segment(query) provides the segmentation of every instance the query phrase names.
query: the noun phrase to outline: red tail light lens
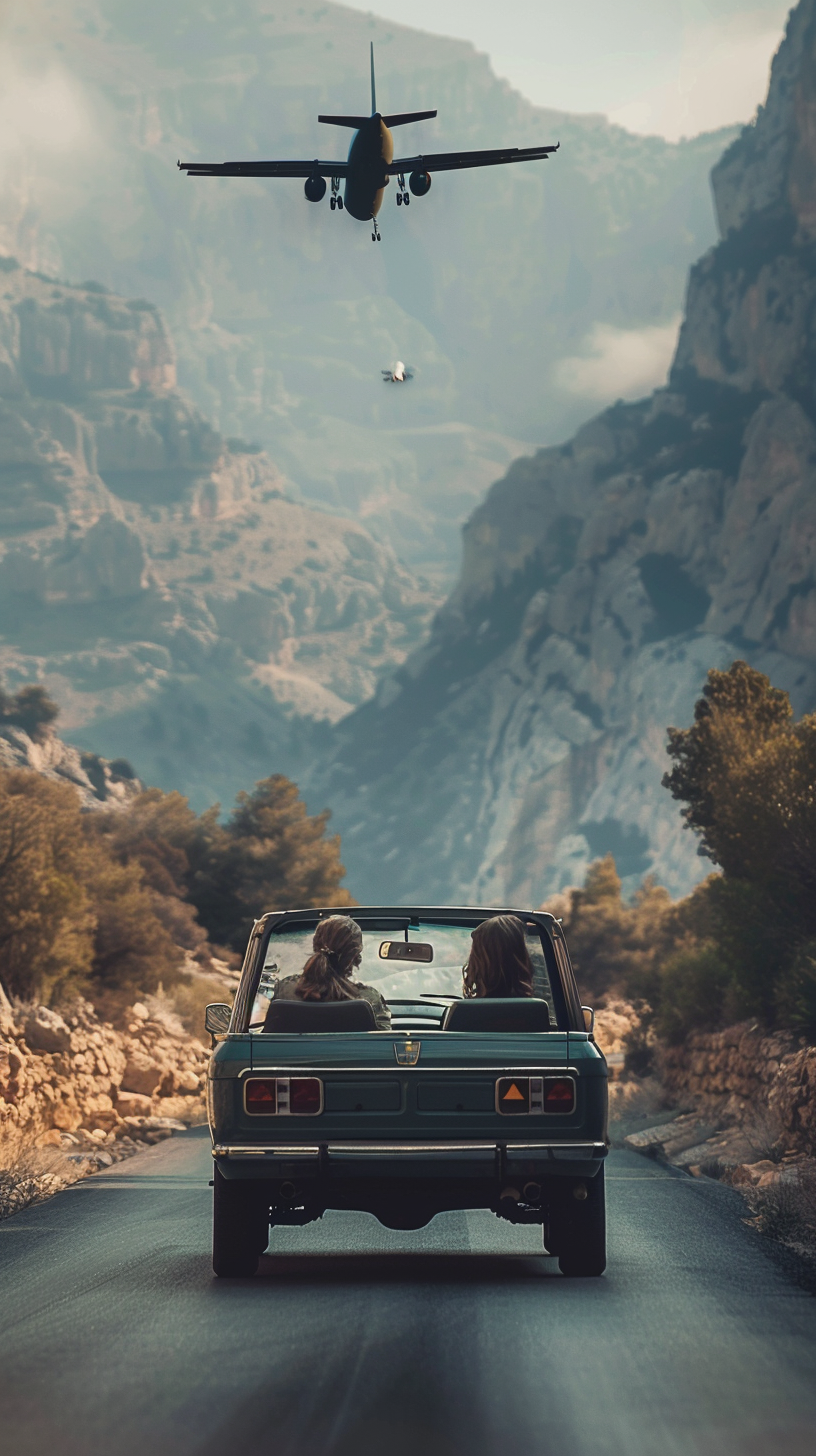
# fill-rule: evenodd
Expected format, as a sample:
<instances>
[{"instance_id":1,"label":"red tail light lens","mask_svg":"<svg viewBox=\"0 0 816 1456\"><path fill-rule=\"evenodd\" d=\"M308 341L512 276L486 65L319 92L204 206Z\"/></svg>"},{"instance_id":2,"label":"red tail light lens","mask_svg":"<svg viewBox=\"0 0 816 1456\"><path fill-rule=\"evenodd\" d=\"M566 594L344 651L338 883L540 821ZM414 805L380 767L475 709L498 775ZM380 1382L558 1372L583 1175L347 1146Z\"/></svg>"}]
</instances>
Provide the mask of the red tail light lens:
<instances>
[{"instance_id":1,"label":"red tail light lens","mask_svg":"<svg viewBox=\"0 0 816 1456\"><path fill-rule=\"evenodd\" d=\"M246 1106L248 1112L274 1114L277 1110L276 1079L252 1079L246 1083Z\"/></svg>"},{"instance_id":2,"label":"red tail light lens","mask_svg":"<svg viewBox=\"0 0 816 1456\"><path fill-rule=\"evenodd\" d=\"M290 1112L295 1115L315 1115L320 1113L322 1109L322 1082L316 1078L290 1078Z\"/></svg>"},{"instance_id":3,"label":"red tail light lens","mask_svg":"<svg viewBox=\"0 0 816 1456\"><path fill-rule=\"evenodd\" d=\"M544 1080L543 1104L545 1112L554 1113L571 1113L575 1106L575 1085L571 1078L554 1078Z\"/></svg>"}]
</instances>

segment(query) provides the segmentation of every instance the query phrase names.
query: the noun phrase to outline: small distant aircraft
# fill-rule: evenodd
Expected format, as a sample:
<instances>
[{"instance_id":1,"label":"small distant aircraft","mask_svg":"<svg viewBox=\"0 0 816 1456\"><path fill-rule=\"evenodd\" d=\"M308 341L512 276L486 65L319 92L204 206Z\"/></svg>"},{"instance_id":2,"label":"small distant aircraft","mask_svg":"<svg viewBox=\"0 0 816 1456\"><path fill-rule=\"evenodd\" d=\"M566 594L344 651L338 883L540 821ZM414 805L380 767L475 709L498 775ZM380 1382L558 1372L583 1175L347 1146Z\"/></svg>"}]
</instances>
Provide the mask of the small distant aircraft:
<instances>
[{"instance_id":1,"label":"small distant aircraft","mask_svg":"<svg viewBox=\"0 0 816 1456\"><path fill-rule=\"evenodd\" d=\"M403 362L398 360L392 368L381 370L384 382L401 383L407 382L413 378L413 372L407 368Z\"/></svg>"},{"instance_id":2,"label":"small distant aircraft","mask_svg":"<svg viewBox=\"0 0 816 1456\"><path fill-rule=\"evenodd\" d=\"M377 218L391 175L397 178L396 204L409 206L412 194L417 198L429 193L433 172L547 159L561 145L443 153L394 159L394 144L390 128L437 117L437 110L381 116L376 108L373 41L371 45L371 117L319 115L318 121L355 130L346 161L261 161L214 163L180 163L176 165L191 177L216 176L305 178L305 197L312 202L320 202L326 194L326 177L331 180L331 210L347 210L354 219L373 223L372 240L381 241ZM345 193L340 196L340 182L345 179ZM405 173L410 175L406 191Z\"/></svg>"}]
</instances>

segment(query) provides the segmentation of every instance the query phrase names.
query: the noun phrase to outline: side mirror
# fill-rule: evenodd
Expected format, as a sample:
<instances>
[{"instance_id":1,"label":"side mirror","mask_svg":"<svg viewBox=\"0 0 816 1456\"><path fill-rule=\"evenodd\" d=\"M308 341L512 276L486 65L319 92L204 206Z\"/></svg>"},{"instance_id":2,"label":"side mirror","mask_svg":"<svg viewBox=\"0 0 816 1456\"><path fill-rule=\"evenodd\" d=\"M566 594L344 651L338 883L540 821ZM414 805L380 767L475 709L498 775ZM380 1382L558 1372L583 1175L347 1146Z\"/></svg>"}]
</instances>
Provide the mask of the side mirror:
<instances>
[{"instance_id":1,"label":"side mirror","mask_svg":"<svg viewBox=\"0 0 816 1456\"><path fill-rule=\"evenodd\" d=\"M595 1020L595 1014L594 1009L583 1005L581 1009L584 1021L584 1026L587 1033L592 1036L594 1032Z\"/></svg>"},{"instance_id":2,"label":"side mirror","mask_svg":"<svg viewBox=\"0 0 816 1456\"><path fill-rule=\"evenodd\" d=\"M228 1031L232 1013L232 1008L226 1003L214 1003L207 1006L205 1010L205 1028L213 1037L224 1034Z\"/></svg>"}]
</instances>

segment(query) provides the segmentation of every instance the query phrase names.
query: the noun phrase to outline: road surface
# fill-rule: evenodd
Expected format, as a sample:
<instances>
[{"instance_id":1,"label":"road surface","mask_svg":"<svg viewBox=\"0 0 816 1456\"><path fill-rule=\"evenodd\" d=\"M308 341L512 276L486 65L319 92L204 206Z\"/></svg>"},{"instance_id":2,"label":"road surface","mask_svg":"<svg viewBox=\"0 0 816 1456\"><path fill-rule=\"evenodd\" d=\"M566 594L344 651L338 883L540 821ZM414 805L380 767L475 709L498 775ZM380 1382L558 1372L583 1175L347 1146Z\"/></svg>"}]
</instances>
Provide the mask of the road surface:
<instances>
[{"instance_id":1,"label":"road surface","mask_svg":"<svg viewBox=\"0 0 816 1456\"><path fill-rule=\"evenodd\" d=\"M554 1261L540 1256L537 1229L515 1229L486 1214L447 1214L415 1234L386 1231L370 1216L333 1214L302 1230L277 1230L254 1280L217 1282L211 1275L209 1249L211 1159L204 1128L168 1141L0 1225L0 1445L13 1456L390 1456L716 1456L816 1456L816 1299L798 1288L760 1239L741 1222L745 1206L733 1191L617 1151L609 1159L610 1265L603 1280L564 1280Z\"/></svg>"}]
</instances>

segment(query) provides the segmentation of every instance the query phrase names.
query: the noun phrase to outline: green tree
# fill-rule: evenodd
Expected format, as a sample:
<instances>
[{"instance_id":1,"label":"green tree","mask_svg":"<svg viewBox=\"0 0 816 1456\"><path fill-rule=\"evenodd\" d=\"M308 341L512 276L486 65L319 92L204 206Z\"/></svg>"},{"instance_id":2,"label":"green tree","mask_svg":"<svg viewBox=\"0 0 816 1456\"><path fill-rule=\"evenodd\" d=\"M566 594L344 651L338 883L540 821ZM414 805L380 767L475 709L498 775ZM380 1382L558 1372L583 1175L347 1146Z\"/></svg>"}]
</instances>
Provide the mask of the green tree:
<instances>
[{"instance_id":1,"label":"green tree","mask_svg":"<svg viewBox=\"0 0 816 1456\"><path fill-rule=\"evenodd\" d=\"M186 919L180 943L194 949L208 935L214 944L243 951L255 918L270 908L354 904L352 897L340 885L345 872L341 862L339 837L327 835L328 811L310 817L295 785L281 774L259 781L252 793L241 793L226 824L221 822L218 804L197 816L182 795L151 789L139 795L125 814L117 811L94 817L113 854L123 863L137 860L149 886L164 902L155 909L169 925L173 916Z\"/></svg>"},{"instance_id":2,"label":"green tree","mask_svg":"<svg viewBox=\"0 0 816 1456\"><path fill-rule=\"evenodd\" d=\"M710 879L705 890L711 935L729 977L729 990L723 1001L736 1014L759 1015L769 1022L781 1019L810 1031L816 1030L816 998L810 998L807 945L816 940L816 714L795 723L787 694L772 687L767 677L738 660L727 672L711 672L695 712L695 723L687 730L670 729L668 751L676 765L662 782L685 805L684 818L700 839L701 851L719 865L723 873Z\"/></svg>"},{"instance_id":3,"label":"green tree","mask_svg":"<svg viewBox=\"0 0 816 1456\"><path fill-rule=\"evenodd\" d=\"M86 862L79 801L74 789L25 770L0 772L0 980L6 993L26 999L42 998L84 985L92 969L95 916L85 882Z\"/></svg>"},{"instance_id":4,"label":"green tree","mask_svg":"<svg viewBox=\"0 0 816 1456\"><path fill-rule=\"evenodd\" d=\"M191 897L213 938L240 950L245 946L254 919L268 909L352 905L356 902L341 885L345 871L340 859L340 836L327 836L328 810L310 817L295 785L282 775L274 775L257 783L252 793L240 793L221 837L212 819L204 816L205 852L197 865L193 859L194 877Z\"/></svg>"}]
</instances>

